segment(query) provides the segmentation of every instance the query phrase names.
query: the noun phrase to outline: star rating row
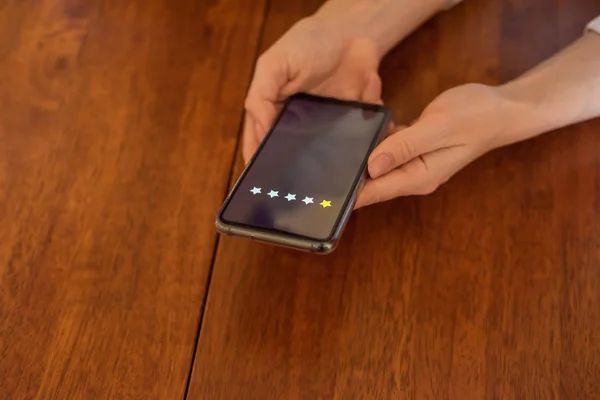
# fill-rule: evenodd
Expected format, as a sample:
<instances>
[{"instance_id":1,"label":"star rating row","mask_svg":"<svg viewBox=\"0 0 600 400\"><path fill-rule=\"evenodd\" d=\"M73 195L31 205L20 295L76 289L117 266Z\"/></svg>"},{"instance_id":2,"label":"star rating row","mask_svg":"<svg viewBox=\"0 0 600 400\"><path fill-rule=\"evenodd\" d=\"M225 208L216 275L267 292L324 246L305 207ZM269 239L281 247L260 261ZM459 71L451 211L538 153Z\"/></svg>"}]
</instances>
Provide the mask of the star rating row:
<instances>
[{"instance_id":1,"label":"star rating row","mask_svg":"<svg viewBox=\"0 0 600 400\"><path fill-rule=\"evenodd\" d=\"M282 196L288 201L296 201L296 194L289 193L285 196ZM307 205L314 204L314 198L306 196L302 201ZM254 187L249 191L254 195L262 194L262 188ZM272 190L266 194L271 198L279 197L279 191ZM331 207L331 201L325 200L318 204L324 208Z\"/></svg>"}]
</instances>

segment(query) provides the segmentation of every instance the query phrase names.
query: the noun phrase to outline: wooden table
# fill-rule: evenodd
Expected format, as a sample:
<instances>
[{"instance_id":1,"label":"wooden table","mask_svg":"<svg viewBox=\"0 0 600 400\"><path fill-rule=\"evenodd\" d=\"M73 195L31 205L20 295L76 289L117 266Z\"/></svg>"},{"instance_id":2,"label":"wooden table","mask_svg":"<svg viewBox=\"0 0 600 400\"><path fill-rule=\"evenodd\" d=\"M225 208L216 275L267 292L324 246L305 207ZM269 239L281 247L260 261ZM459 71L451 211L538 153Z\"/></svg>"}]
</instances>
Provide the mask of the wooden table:
<instances>
[{"instance_id":1,"label":"wooden table","mask_svg":"<svg viewBox=\"0 0 600 400\"><path fill-rule=\"evenodd\" d=\"M493 152L471 165L431 196L406 198L364 209L354 214L338 251L329 257L316 257L231 238L216 238L213 217L241 165L237 152L243 101L255 58L295 21L315 10L320 2L249 0L200 1L7 0L0 3L0 384L3 399L533 399L596 399L600 391L600 121L589 122ZM516 76L574 40L600 8L597 0L468 0L452 12L436 17L392 52L382 66L386 100L400 121L409 121L442 90L467 82L499 83Z\"/></svg>"}]
</instances>

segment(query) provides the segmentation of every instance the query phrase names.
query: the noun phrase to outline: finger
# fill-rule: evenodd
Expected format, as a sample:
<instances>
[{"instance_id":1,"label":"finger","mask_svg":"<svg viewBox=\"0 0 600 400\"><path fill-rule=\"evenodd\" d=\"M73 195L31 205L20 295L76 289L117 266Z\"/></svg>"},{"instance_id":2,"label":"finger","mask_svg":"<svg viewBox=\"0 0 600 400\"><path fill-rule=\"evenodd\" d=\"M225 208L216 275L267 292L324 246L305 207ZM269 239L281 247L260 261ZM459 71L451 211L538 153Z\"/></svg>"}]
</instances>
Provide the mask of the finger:
<instances>
[{"instance_id":1,"label":"finger","mask_svg":"<svg viewBox=\"0 0 600 400\"><path fill-rule=\"evenodd\" d=\"M252 132L256 135L255 139L259 142L273 123L277 114L277 109L276 105L279 99L281 90L288 82L288 76L284 57L278 57L276 53L271 53L267 52L262 56L258 60L246 99L245 104L246 111L250 114L254 121Z\"/></svg>"},{"instance_id":2,"label":"finger","mask_svg":"<svg viewBox=\"0 0 600 400\"><path fill-rule=\"evenodd\" d=\"M338 75L335 79L329 80L309 90L309 93L319 96L335 98L340 100L353 101L359 100L361 97L361 88L356 83L355 77L350 77L344 81L343 78L339 78L342 74L338 73Z\"/></svg>"},{"instance_id":3,"label":"finger","mask_svg":"<svg viewBox=\"0 0 600 400\"><path fill-rule=\"evenodd\" d=\"M247 113L247 119L244 123L243 150L244 160L248 163L268 133L268 131L263 129L261 124L256 123L253 117ZM275 114L279 115L285 104L277 103L275 106Z\"/></svg>"},{"instance_id":4,"label":"finger","mask_svg":"<svg viewBox=\"0 0 600 400\"><path fill-rule=\"evenodd\" d=\"M390 121L387 126L383 136L381 140L383 141L384 140L388 137L398 132L407 128L407 126L403 125L397 125L392 121Z\"/></svg>"},{"instance_id":5,"label":"finger","mask_svg":"<svg viewBox=\"0 0 600 400\"><path fill-rule=\"evenodd\" d=\"M383 105L383 102L381 98L382 86L382 82L380 76L376 73L370 73L367 78L367 82L361 98L363 102L376 104ZM382 140L386 138L391 135L398 130L405 128L403 127L396 127L394 121L390 120L386 127L381 139Z\"/></svg>"},{"instance_id":6,"label":"finger","mask_svg":"<svg viewBox=\"0 0 600 400\"><path fill-rule=\"evenodd\" d=\"M426 154L442 147L436 138L441 134L440 126L434 123L422 121L423 122L396 132L385 139L377 147L370 156L368 168L371 178L377 178L407 163L420 155Z\"/></svg>"},{"instance_id":7,"label":"finger","mask_svg":"<svg viewBox=\"0 0 600 400\"><path fill-rule=\"evenodd\" d=\"M381 93L381 81L377 73L370 72L363 76L353 71L337 71L335 78L327 80L323 83L313 88L310 93L317 95L336 98L341 100L354 101L359 101L376 104L382 104Z\"/></svg>"},{"instance_id":8,"label":"finger","mask_svg":"<svg viewBox=\"0 0 600 400\"><path fill-rule=\"evenodd\" d=\"M355 208L358 209L373 204L390 200L391 199L409 194L418 192L419 184L427 179L427 168L420 158L416 158L411 161L402 167L388 173L380 178L367 180L357 200Z\"/></svg>"},{"instance_id":9,"label":"finger","mask_svg":"<svg viewBox=\"0 0 600 400\"><path fill-rule=\"evenodd\" d=\"M423 195L431 193L458 171L474 159L465 147L456 147L441 150L416 158L399 168L377 179L371 179L366 182L358 198L355 208L360 208L373 204L390 200L397 197L413 195Z\"/></svg>"},{"instance_id":10,"label":"finger","mask_svg":"<svg viewBox=\"0 0 600 400\"><path fill-rule=\"evenodd\" d=\"M377 73L369 73L366 78L366 82L361 98L362 101L368 103L382 104L381 94L382 90L382 83L380 78Z\"/></svg>"},{"instance_id":11,"label":"finger","mask_svg":"<svg viewBox=\"0 0 600 400\"><path fill-rule=\"evenodd\" d=\"M247 164L250 160L255 152L259 144L260 143L258 139L259 135L256 131L258 127L254 119L251 114L245 113L244 121L243 136L243 146L242 150L245 163Z\"/></svg>"},{"instance_id":12,"label":"finger","mask_svg":"<svg viewBox=\"0 0 600 400\"><path fill-rule=\"evenodd\" d=\"M372 103L377 103L381 102L381 82L377 72L379 64L378 50L371 40L361 39L354 39L348 48L344 58L336 69L334 75L325 80L322 84L313 87L311 93L328 97L332 97L344 100L350 100L354 101L359 100Z\"/></svg>"}]
</instances>

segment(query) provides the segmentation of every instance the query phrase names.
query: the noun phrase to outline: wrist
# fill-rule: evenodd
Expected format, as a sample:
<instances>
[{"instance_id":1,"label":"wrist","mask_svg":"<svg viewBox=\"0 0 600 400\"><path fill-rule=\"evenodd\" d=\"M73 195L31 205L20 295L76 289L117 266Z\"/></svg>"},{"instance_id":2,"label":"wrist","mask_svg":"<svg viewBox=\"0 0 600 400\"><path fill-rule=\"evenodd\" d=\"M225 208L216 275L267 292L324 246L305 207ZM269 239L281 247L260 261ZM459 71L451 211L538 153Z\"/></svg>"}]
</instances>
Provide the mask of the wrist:
<instances>
[{"instance_id":1,"label":"wrist","mask_svg":"<svg viewBox=\"0 0 600 400\"><path fill-rule=\"evenodd\" d=\"M502 119L506 125L502 137L499 138L499 146L503 146L508 145L531 138L551 130L557 125L556 116L549 114L544 104L544 96L539 93L539 88L526 80L518 80L496 87L504 103Z\"/></svg>"},{"instance_id":2,"label":"wrist","mask_svg":"<svg viewBox=\"0 0 600 400\"><path fill-rule=\"evenodd\" d=\"M544 62L522 76L497 88L510 107L512 119L516 128L506 134L507 144L529 138L600 116L600 35L589 33L555 56Z\"/></svg>"},{"instance_id":3,"label":"wrist","mask_svg":"<svg viewBox=\"0 0 600 400\"><path fill-rule=\"evenodd\" d=\"M313 15L315 18L335 26L347 40L360 39L367 39L372 41L377 47L380 59L392 48L426 20L435 14L462 0L335 0L329 0Z\"/></svg>"}]
</instances>

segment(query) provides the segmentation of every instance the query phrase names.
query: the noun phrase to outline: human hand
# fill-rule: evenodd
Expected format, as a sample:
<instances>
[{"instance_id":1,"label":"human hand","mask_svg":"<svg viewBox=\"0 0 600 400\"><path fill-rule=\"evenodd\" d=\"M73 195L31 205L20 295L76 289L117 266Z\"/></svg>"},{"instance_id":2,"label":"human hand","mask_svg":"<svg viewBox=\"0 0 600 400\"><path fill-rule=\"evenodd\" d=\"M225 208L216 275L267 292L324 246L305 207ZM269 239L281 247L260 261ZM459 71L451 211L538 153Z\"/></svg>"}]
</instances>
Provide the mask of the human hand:
<instances>
[{"instance_id":1,"label":"human hand","mask_svg":"<svg viewBox=\"0 0 600 400\"><path fill-rule=\"evenodd\" d=\"M347 34L339 22L330 19L313 16L300 21L295 25L259 58L245 103L246 114L244 128L243 156L247 163L274 122L283 101L288 97L299 92L303 92L349 100L358 100L366 102L381 103L381 82L377 71L380 59L376 44L369 39L352 37Z\"/></svg>"},{"instance_id":2,"label":"human hand","mask_svg":"<svg viewBox=\"0 0 600 400\"><path fill-rule=\"evenodd\" d=\"M523 115L523 108L528 106L513 100L504 93L503 89L477 84L469 84L451 89L437 97L425 110L417 122L409 127L400 129L388 137L374 150L369 159L368 169L370 177L365 184L358 198L356 208L392 199L401 196L430 194L462 168L491 149L507 144L515 134L519 120L518 115Z\"/></svg>"}]
</instances>

